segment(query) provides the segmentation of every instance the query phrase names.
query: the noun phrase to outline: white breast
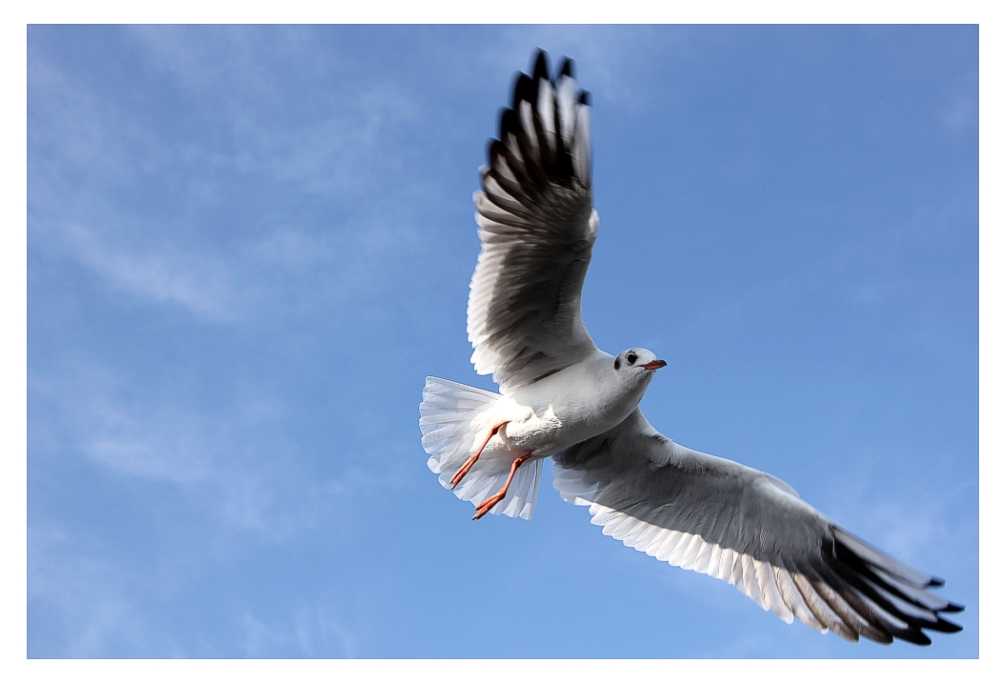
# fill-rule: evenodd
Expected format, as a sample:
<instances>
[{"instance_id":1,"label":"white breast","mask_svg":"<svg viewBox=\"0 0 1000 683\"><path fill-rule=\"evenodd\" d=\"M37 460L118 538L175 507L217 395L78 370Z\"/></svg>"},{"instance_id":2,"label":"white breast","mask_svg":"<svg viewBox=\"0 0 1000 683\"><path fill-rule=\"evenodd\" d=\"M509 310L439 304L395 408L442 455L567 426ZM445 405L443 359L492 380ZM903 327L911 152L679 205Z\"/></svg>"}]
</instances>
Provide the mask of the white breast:
<instances>
[{"instance_id":1,"label":"white breast","mask_svg":"<svg viewBox=\"0 0 1000 683\"><path fill-rule=\"evenodd\" d=\"M603 366L610 365L610 356L602 352L584 362L578 363L530 385L519 387L499 400L484 418L494 424L506 421L508 425L499 434L509 449L520 452L530 452L539 457L546 457L610 429L617 425L636 408L646 386L630 387L617 380L617 373L602 372Z\"/></svg>"}]
</instances>

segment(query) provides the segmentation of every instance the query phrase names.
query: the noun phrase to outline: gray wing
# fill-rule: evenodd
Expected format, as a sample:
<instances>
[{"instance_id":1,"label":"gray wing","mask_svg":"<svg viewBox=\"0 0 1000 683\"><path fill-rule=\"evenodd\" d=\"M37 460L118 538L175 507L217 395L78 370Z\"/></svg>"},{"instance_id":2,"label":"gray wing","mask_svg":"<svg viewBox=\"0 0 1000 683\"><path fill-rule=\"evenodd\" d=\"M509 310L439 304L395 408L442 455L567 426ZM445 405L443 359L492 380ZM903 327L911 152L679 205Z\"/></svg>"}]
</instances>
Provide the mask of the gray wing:
<instances>
[{"instance_id":1,"label":"gray wing","mask_svg":"<svg viewBox=\"0 0 1000 683\"><path fill-rule=\"evenodd\" d=\"M593 523L604 527L603 532L662 561L728 581L760 605L789 623L796 617L821 633L830 630L853 642L861 636L886 644L897 638L918 644L930 644L922 629L954 633L962 628L940 617L938 612L956 612L964 609L926 590L944 582L904 565L848 533L799 498L796 492L781 480L738 463L684 448L659 434L637 409L623 423L606 433L580 443L554 456L557 489L566 501L589 506Z\"/></svg>"},{"instance_id":2,"label":"gray wing","mask_svg":"<svg viewBox=\"0 0 1000 683\"><path fill-rule=\"evenodd\" d=\"M579 361L597 350L583 323L579 300L599 225L591 196L589 110L586 93L577 94L570 60L564 60L556 85L549 80L545 52L538 52L533 78L522 73L516 82L511 109L501 109L499 139L490 141L488 166L480 170L483 190L474 195L482 247L472 281L468 307L468 336L474 348L472 361L479 374L492 374L502 390L529 383Z\"/></svg>"}]
</instances>

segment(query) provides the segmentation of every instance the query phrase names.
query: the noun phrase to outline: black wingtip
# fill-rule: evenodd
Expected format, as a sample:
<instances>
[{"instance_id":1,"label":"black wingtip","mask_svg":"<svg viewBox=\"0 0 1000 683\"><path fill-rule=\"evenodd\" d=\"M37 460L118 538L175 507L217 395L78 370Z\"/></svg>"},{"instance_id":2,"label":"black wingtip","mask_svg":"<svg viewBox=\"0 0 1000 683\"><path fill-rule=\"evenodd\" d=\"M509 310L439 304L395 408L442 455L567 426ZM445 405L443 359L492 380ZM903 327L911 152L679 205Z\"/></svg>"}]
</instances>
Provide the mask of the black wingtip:
<instances>
[{"instance_id":1,"label":"black wingtip","mask_svg":"<svg viewBox=\"0 0 1000 683\"><path fill-rule=\"evenodd\" d=\"M580 92L578 96L577 100L580 105L586 106L590 106L590 92L585 90Z\"/></svg>"},{"instance_id":2,"label":"black wingtip","mask_svg":"<svg viewBox=\"0 0 1000 683\"><path fill-rule=\"evenodd\" d=\"M949 602L947 606L937 611L948 613L956 613L964 611L965 606L957 603Z\"/></svg>"},{"instance_id":3,"label":"black wingtip","mask_svg":"<svg viewBox=\"0 0 1000 683\"><path fill-rule=\"evenodd\" d=\"M563 76L571 78L575 78L575 68L574 62L571 58L563 57L558 71L560 76Z\"/></svg>"},{"instance_id":4,"label":"black wingtip","mask_svg":"<svg viewBox=\"0 0 1000 683\"><path fill-rule=\"evenodd\" d=\"M500 132L501 140L508 134L515 134L520 130L521 126L519 118L512 109L504 107L500 110L498 127Z\"/></svg>"},{"instance_id":5,"label":"black wingtip","mask_svg":"<svg viewBox=\"0 0 1000 683\"><path fill-rule=\"evenodd\" d=\"M932 643L931 639L919 629L909 628L905 629L892 630L892 635L901 640L920 646L927 646Z\"/></svg>"},{"instance_id":6,"label":"black wingtip","mask_svg":"<svg viewBox=\"0 0 1000 683\"><path fill-rule=\"evenodd\" d=\"M944 585L944 580L937 577L932 576L928 582L926 587L940 587Z\"/></svg>"},{"instance_id":7,"label":"black wingtip","mask_svg":"<svg viewBox=\"0 0 1000 683\"><path fill-rule=\"evenodd\" d=\"M512 107L516 110L518 105L522 100L534 104L537 89L530 77L523 73L519 73L515 82L512 99Z\"/></svg>"},{"instance_id":8,"label":"black wingtip","mask_svg":"<svg viewBox=\"0 0 1000 683\"><path fill-rule=\"evenodd\" d=\"M533 79L537 82L543 79L549 80L549 74L547 54L544 50L537 48L533 72Z\"/></svg>"},{"instance_id":9,"label":"black wingtip","mask_svg":"<svg viewBox=\"0 0 1000 683\"><path fill-rule=\"evenodd\" d=\"M933 629L934 630L945 633L955 633L963 631L963 626L939 617L934 624Z\"/></svg>"},{"instance_id":10,"label":"black wingtip","mask_svg":"<svg viewBox=\"0 0 1000 683\"><path fill-rule=\"evenodd\" d=\"M931 639L927 636L921 632L919 632L919 636L914 635L914 637L910 638L901 638L915 645L925 647L931 645L932 643Z\"/></svg>"},{"instance_id":11,"label":"black wingtip","mask_svg":"<svg viewBox=\"0 0 1000 683\"><path fill-rule=\"evenodd\" d=\"M502 146L502 144L499 140L492 138L488 138L486 142L486 157L490 162L491 166L494 162L494 159L497 152ZM490 167L486 167L488 171Z\"/></svg>"}]
</instances>

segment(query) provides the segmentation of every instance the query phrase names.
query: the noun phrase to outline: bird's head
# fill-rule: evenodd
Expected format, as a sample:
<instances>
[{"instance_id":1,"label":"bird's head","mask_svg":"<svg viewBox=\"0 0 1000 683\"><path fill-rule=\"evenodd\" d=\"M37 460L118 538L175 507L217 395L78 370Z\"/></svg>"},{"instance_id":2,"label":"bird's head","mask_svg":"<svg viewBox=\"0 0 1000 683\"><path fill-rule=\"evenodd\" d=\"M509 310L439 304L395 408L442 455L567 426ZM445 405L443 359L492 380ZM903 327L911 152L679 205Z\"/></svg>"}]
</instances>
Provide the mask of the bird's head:
<instances>
[{"instance_id":1,"label":"bird's head","mask_svg":"<svg viewBox=\"0 0 1000 683\"><path fill-rule=\"evenodd\" d=\"M613 365L614 371L622 374L633 381L648 382L655 371L667 365L665 361L657 359L655 354L647 349L639 348L631 348L622 352L614 358Z\"/></svg>"}]
</instances>

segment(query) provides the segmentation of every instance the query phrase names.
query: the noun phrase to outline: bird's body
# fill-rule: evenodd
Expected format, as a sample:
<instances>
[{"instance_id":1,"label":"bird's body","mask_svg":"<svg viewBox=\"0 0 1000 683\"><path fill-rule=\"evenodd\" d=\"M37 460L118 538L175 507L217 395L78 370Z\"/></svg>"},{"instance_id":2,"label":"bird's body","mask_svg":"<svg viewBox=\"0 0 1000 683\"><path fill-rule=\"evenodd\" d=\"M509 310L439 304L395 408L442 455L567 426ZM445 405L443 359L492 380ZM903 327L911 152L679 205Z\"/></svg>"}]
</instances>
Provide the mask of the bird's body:
<instances>
[{"instance_id":1,"label":"bird's body","mask_svg":"<svg viewBox=\"0 0 1000 683\"><path fill-rule=\"evenodd\" d=\"M474 196L482 248L470 288L467 325L475 369L500 384L499 394L432 377L425 383L420 423L429 466L443 485L477 506L476 519L489 512L530 519L534 511L544 459L552 457L555 486L566 501L588 507L594 523L615 538L662 561L724 580L787 622L797 619L822 632L832 630L850 641L864 637L886 644L898 638L919 644L931 643L924 630L955 632L962 628L939 615L964 609L928 591L943 582L903 564L848 533L805 502L782 480L738 463L685 448L658 433L637 408L653 376L665 363L648 350L633 348L614 356L597 349L584 325L579 301L600 221L592 206L588 95L577 92L571 62L565 59L553 83L543 51L539 53L532 76L518 75L511 107L501 111L498 139L489 144L489 166L480 170L483 191Z\"/></svg>"},{"instance_id":2,"label":"bird's body","mask_svg":"<svg viewBox=\"0 0 1000 683\"><path fill-rule=\"evenodd\" d=\"M613 370L614 356L598 350L585 359L531 384L520 386L505 394L488 410L478 416L474 426L484 436L495 424L506 423L496 438L509 453L519 455L530 453L539 458L551 456L585 440L603 433L616 426L635 410L653 374L647 370L635 378L622 379L622 372Z\"/></svg>"}]
</instances>

